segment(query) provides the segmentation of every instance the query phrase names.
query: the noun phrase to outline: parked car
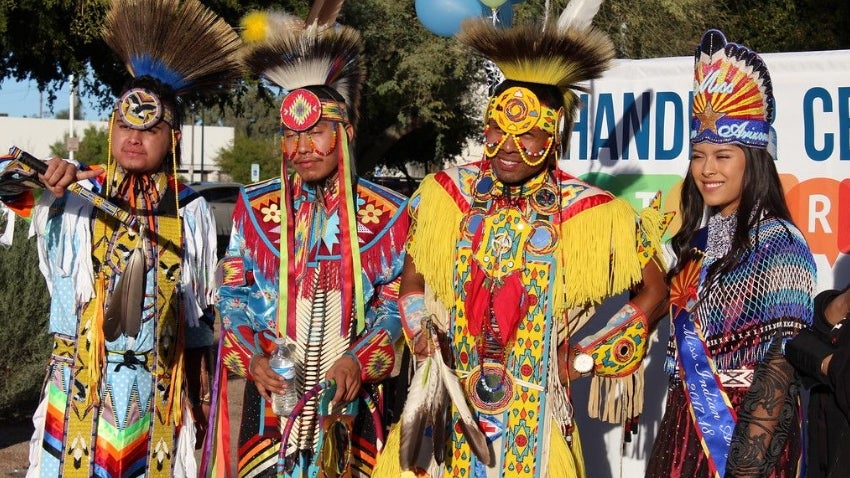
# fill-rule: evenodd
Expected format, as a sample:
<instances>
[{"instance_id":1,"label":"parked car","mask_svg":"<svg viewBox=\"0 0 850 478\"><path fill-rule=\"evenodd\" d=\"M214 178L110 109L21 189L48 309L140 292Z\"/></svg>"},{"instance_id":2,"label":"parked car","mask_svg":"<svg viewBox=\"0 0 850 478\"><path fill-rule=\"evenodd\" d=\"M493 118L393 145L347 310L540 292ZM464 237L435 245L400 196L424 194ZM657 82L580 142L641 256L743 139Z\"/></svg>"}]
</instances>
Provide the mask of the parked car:
<instances>
[{"instance_id":1,"label":"parked car","mask_svg":"<svg viewBox=\"0 0 850 478\"><path fill-rule=\"evenodd\" d=\"M409 197L415 192L421 179L417 179L405 177L383 176L372 176L369 180L377 184L382 185L399 193Z\"/></svg>"},{"instance_id":2,"label":"parked car","mask_svg":"<svg viewBox=\"0 0 850 478\"><path fill-rule=\"evenodd\" d=\"M242 185L240 183L222 182L196 182L188 185L200 195L206 199L210 206L215 218L217 231L217 252L219 258L223 256L227 248L229 242L232 226L232 217L234 208Z\"/></svg>"}]
</instances>

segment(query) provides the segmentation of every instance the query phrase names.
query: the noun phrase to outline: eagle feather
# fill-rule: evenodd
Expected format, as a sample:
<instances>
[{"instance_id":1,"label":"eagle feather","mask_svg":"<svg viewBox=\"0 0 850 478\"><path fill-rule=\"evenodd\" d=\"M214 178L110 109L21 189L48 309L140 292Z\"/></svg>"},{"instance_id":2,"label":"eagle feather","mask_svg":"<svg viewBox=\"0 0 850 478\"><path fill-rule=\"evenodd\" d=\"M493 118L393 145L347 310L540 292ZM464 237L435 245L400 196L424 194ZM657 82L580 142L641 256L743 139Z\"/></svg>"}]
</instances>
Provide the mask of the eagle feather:
<instances>
[{"instance_id":1,"label":"eagle feather","mask_svg":"<svg viewBox=\"0 0 850 478\"><path fill-rule=\"evenodd\" d=\"M138 246L134 248L127 261L126 266L110 298L103 325L104 338L108 341L112 341L118 338L122 333L130 337L134 337L138 335L141 325L142 304L145 292L146 258L140 235Z\"/></svg>"},{"instance_id":2,"label":"eagle feather","mask_svg":"<svg viewBox=\"0 0 850 478\"><path fill-rule=\"evenodd\" d=\"M406 404L401 417L400 463L403 471L412 471L418 459L427 427L431 426L435 461L441 464L445 457L445 452L446 422L450 399L458 413L462 431L472 451L483 464L493 466L495 462L495 457L485 435L481 430L466 400L462 386L454 371L444 362L440 349L437 334L433 333L436 348L436 352L427 358L418 366L411 383Z\"/></svg>"}]
</instances>

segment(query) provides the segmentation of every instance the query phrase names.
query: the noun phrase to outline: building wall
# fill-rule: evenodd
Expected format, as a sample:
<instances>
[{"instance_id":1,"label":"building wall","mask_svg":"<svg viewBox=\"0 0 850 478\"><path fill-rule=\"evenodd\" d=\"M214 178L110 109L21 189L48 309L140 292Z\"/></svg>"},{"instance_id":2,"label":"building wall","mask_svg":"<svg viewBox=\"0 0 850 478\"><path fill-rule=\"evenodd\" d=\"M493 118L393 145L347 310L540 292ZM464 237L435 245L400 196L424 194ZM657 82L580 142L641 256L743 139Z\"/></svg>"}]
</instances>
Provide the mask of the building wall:
<instances>
[{"instance_id":1,"label":"building wall","mask_svg":"<svg viewBox=\"0 0 850 478\"><path fill-rule=\"evenodd\" d=\"M199 181L225 181L230 179L221 173L215 161L222 148L230 147L233 143L234 131L233 127L183 125L181 143L183 163L179 171L180 175L190 182ZM62 141L71 129L71 120L6 117L0 117L0 152L6 152L11 146L16 146L39 158L46 159L50 153L50 145L58 141ZM105 129L108 123L104 121L88 121L74 120L73 125L75 136L80 137L86 129L92 126Z\"/></svg>"}]
</instances>

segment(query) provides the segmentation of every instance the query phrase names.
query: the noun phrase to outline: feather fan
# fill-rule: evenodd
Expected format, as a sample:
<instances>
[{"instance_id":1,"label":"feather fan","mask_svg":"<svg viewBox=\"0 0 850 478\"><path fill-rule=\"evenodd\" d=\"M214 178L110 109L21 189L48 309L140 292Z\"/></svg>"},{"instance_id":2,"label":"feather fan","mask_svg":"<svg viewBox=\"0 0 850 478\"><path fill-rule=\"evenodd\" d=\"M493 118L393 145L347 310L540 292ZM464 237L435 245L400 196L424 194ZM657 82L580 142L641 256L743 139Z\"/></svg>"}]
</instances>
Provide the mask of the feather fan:
<instances>
[{"instance_id":1,"label":"feather fan","mask_svg":"<svg viewBox=\"0 0 850 478\"><path fill-rule=\"evenodd\" d=\"M423 361L417 369L413 377L401 418L400 463L403 471L413 470L420 452L425 431L428 426L432 428L434 448L434 458L437 463L443 463L446 431L446 418L449 411L449 399L458 413L462 431L472 451L483 464L493 466L495 462L494 453L467 403L463 389L458 378L444 360L437 343L437 352Z\"/></svg>"},{"instance_id":2,"label":"feather fan","mask_svg":"<svg viewBox=\"0 0 850 478\"><path fill-rule=\"evenodd\" d=\"M445 441L438 441L437 436L441 428L445 429L448 410L447 393L442 384L441 373L433 358L428 358L420 364L415 373L408 392L408 397L401 416L401 430L399 460L402 470L409 471L415 468L425 434L426 429L430 426L433 432L434 454L439 463L443 457L444 453L437 450L445 445ZM445 436L444 430L440 435Z\"/></svg>"},{"instance_id":3,"label":"feather fan","mask_svg":"<svg viewBox=\"0 0 850 478\"><path fill-rule=\"evenodd\" d=\"M145 291L146 260L141 238L139 238L140 245L135 248L128 258L126 266L110 298L110 303L107 309L103 324L104 338L108 341L112 341L118 338L122 333L130 337L136 337L140 330L142 307Z\"/></svg>"},{"instance_id":4,"label":"feather fan","mask_svg":"<svg viewBox=\"0 0 850 478\"><path fill-rule=\"evenodd\" d=\"M434 361L442 376L442 384L456 409L460 418L460 423L463 433L473 452L486 466L493 466L495 462L495 456L488 443L485 435L481 430L466 401L465 395L459 380L452 370L445 364L440 353L434 353Z\"/></svg>"}]
</instances>

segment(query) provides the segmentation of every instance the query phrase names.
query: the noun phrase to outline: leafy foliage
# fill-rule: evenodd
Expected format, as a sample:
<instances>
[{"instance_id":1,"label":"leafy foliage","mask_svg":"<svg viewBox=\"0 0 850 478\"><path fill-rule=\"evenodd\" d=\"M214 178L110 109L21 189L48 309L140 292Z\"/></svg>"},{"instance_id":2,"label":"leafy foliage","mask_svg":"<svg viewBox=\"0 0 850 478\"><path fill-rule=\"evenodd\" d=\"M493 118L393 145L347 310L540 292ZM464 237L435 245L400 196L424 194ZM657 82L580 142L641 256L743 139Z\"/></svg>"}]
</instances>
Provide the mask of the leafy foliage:
<instances>
[{"instance_id":1,"label":"leafy foliage","mask_svg":"<svg viewBox=\"0 0 850 478\"><path fill-rule=\"evenodd\" d=\"M0 354L0 418L10 418L22 413L31 413L36 407L44 379L45 367L51 351L51 340L48 330L49 298L45 282L38 268L38 259L34 239L28 239L28 223L18 218L15 228L14 243L9 247L0 247L0 283L5 284L0 290L0 341L7 353Z\"/></svg>"},{"instance_id":2,"label":"leafy foliage","mask_svg":"<svg viewBox=\"0 0 850 478\"><path fill-rule=\"evenodd\" d=\"M89 64L97 71L102 73L101 80L116 80L121 74L116 61L99 37L99 29L108 6L108 0L93 0L82 2L74 0L0 0L0 78L10 77L18 80L31 79L36 81L40 91L45 91L51 101L55 99L55 94L73 73L82 78ZM107 91L100 83L85 82L85 92L105 95Z\"/></svg>"},{"instance_id":3,"label":"leafy foliage","mask_svg":"<svg viewBox=\"0 0 850 478\"><path fill-rule=\"evenodd\" d=\"M242 100L237 103L207 110L213 123L232 125L235 130L234 141L231 146L220 151L216 161L220 169L227 172L234 181L246 184L250 182L250 172L251 164L255 163L260 165L261 179L266 179L280 175L281 157L279 142L279 112L280 99L271 91L254 83L247 87Z\"/></svg>"},{"instance_id":4,"label":"leafy foliage","mask_svg":"<svg viewBox=\"0 0 850 478\"><path fill-rule=\"evenodd\" d=\"M634 59L693 55L696 46L705 30L727 24L728 18L722 2L707 2L700 0L634 0L627 2L604 2L596 23L610 35L615 44L619 57Z\"/></svg>"},{"instance_id":5,"label":"leafy foliage","mask_svg":"<svg viewBox=\"0 0 850 478\"><path fill-rule=\"evenodd\" d=\"M483 84L482 64L460 47L454 40L436 37L425 29L416 18L413 0L362 0L347 3L344 12L349 23L360 28L365 40L368 71L363 118L358 126L357 155L359 171L367 172L377 165L387 165L403 169L406 162L442 165L442 160L459 154L468 137L477 132L481 113L472 93Z\"/></svg>"},{"instance_id":6,"label":"leafy foliage","mask_svg":"<svg viewBox=\"0 0 850 478\"><path fill-rule=\"evenodd\" d=\"M359 170L367 174L378 164L401 170L408 161L438 167L443 159L458 154L466 141L478 135L481 104L473 94L484 84L479 63L452 40L438 37L424 29L415 15L414 0L359 0L345 2L339 21L359 29L365 37L368 75L355 147ZM633 58L690 55L705 28L720 27L732 41L743 43L761 52L850 48L850 30L843 25L850 12L850 3L845 0L765 0L760 2L681 0L605 0L594 23L613 37L620 57ZM82 93L100 95L102 106L108 106L128 76L98 34L109 0L0 0L0 78L32 79L52 97L72 73L82 80ZM266 152L277 133L275 93L246 83L246 87L204 103L190 105L196 110L222 105L216 121L236 128L237 144L221 158L236 169L230 171L235 179L246 176L250 164L271 161ZM273 8L305 16L312 2L301 0L209 0L204 3L234 26L250 10ZM548 4L550 19L560 13L569 0L526 0L515 5L514 23L542 17ZM261 99L273 105L261 113L253 103Z\"/></svg>"},{"instance_id":7,"label":"leafy foliage","mask_svg":"<svg viewBox=\"0 0 850 478\"><path fill-rule=\"evenodd\" d=\"M260 179L265 180L273 177L280 176L281 156L279 143L275 136L261 137L249 137L242 133L237 133L234 138L234 143L231 148L223 149L219 154L217 162L222 170L228 171L233 181L246 184L251 182L250 168L252 163L260 164Z\"/></svg>"},{"instance_id":8,"label":"leafy foliage","mask_svg":"<svg viewBox=\"0 0 850 478\"><path fill-rule=\"evenodd\" d=\"M850 3L845 0L763 0L759 2L729 2L730 23L724 30L728 37L745 44L761 53L791 51L812 51L850 48L850 30L846 25L846 20L850 15Z\"/></svg>"},{"instance_id":9,"label":"leafy foliage","mask_svg":"<svg viewBox=\"0 0 850 478\"><path fill-rule=\"evenodd\" d=\"M91 165L100 164L105 164L107 160L108 138L108 132L106 128L99 128L93 125L85 129L79 143L79 150L75 152L75 159L85 164ZM51 156L66 158L70 157L65 141L69 137L66 133L63 141L58 141L50 146Z\"/></svg>"}]
</instances>

